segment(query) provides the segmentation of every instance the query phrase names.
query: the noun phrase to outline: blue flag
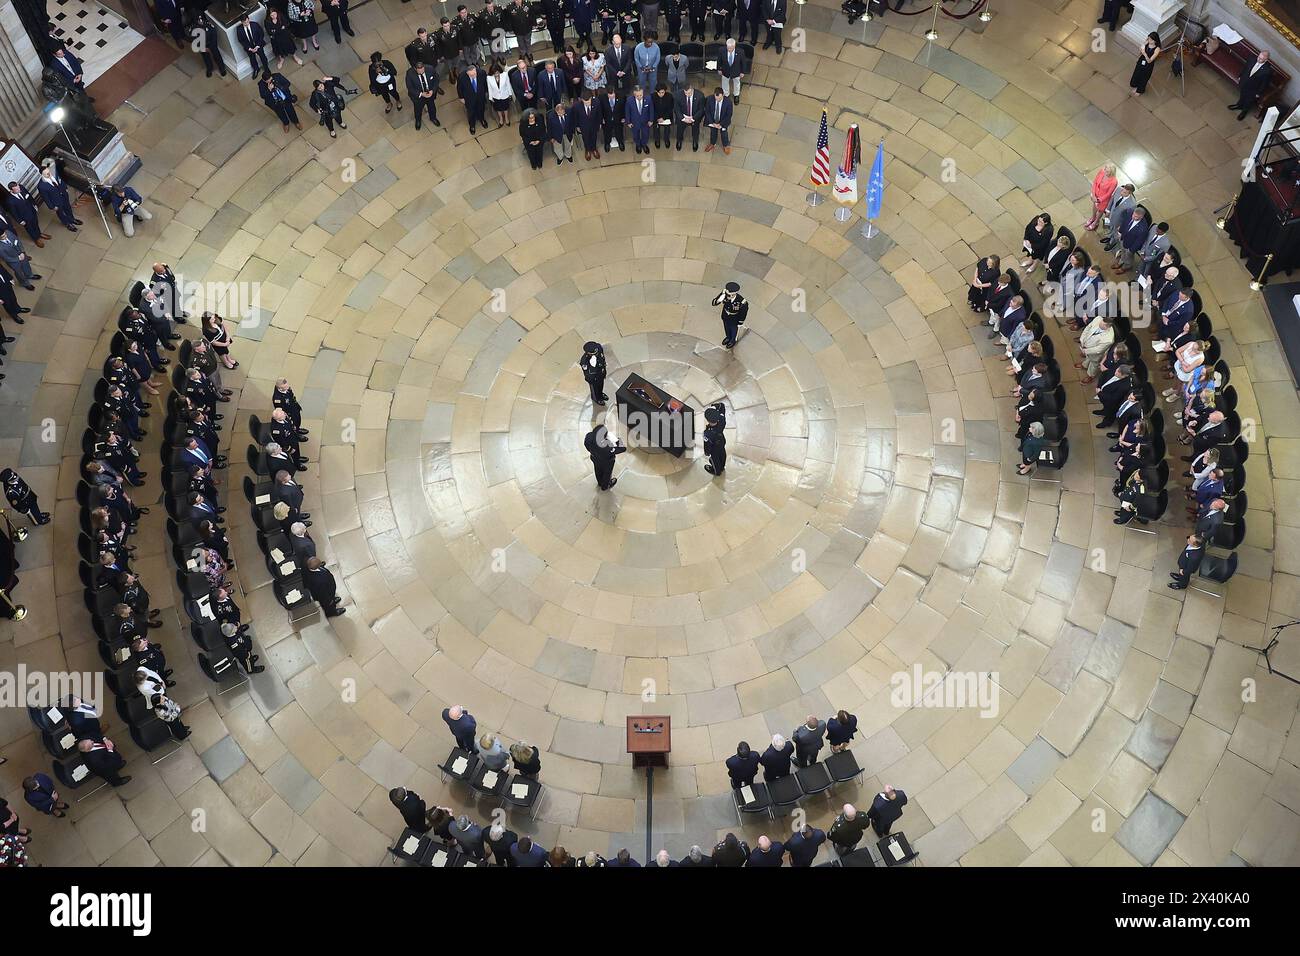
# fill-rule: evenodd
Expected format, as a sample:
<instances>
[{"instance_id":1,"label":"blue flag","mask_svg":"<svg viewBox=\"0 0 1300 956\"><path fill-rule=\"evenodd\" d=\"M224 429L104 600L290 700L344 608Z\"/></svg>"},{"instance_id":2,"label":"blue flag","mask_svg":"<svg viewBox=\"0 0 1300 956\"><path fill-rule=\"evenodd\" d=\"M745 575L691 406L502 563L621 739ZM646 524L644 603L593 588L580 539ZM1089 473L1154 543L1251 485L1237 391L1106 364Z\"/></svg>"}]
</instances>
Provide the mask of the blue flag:
<instances>
[{"instance_id":1,"label":"blue flag","mask_svg":"<svg viewBox=\"0 0 1300 956\"><path fill-rule=\"evenodd\" d=\"M883 198L884 180L883 173L884 157L882 140L878 146L877 152L869 175L866 193L867 219L873 220L879 217Z\"/></svg>"}]
</instances>

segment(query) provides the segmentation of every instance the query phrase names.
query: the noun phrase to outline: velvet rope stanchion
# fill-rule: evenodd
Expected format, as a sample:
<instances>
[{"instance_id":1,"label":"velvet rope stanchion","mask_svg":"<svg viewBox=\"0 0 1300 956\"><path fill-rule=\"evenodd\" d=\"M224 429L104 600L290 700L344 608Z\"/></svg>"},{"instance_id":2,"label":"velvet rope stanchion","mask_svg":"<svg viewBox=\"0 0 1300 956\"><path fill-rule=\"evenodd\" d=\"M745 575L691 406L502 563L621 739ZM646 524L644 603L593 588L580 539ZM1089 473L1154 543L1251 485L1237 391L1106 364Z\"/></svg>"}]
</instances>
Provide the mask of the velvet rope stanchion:
<instances>
[{"instance_id":1,"label":"velvet rope stanchion","mask_svg":"<svg viewBox=\"0 0 1300 956\"><path fill-rule=\"evenodd\" d=\"M950 19L963 20L981 12L987 5L987 0L975 0L971 9L965 13L959 14L949 12L944 5L945 0L938 2L939 12ZM891 11L903 16L917 16L929 13L935 9L936 3L922 9L909 11L897 10Z\"/></svg>"}]
</instances>

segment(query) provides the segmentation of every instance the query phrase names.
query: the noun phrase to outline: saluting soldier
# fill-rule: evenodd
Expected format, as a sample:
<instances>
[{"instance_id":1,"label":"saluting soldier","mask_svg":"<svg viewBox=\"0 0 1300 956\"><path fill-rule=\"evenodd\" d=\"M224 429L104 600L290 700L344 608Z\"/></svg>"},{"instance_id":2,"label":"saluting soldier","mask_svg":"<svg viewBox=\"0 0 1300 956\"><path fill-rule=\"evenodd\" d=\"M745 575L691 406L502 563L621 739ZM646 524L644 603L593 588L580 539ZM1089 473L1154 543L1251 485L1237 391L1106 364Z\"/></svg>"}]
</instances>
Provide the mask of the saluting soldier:
<instances>
[{"instance_id":1,"label":"saluting soldier","mask_svg":"<svg viewBox=\"0 0 1300 956\"><path fill-rule=\"evenodd\" d=\"M51 519L50 514L41 510L36 495L22 477L11 468L5 468L0 474L0 479L3 483L5 497L13 511L26 515L36 525L43 525L49 523ZM602 380L604 364L602 359Z\"/></svg>"},{"instance_id":2,"label":"saluting soldier","mask_svg":"<svg viewBox=\"0 0 1300 956\"><path fill-rule=\"evenodd\" d=\"M600 491L608 490L616 484L618 479L611 477L616 456L625 452L627 448L620 442L611 442L606 428L602 423L587 434L584 444L593 464L595 477Z\"/></svg>"},{"instance_id":3,"label":"saluting soldier","mask_svg":"<svg viewBox=\"0 0 1300 956\"><path fill-rule=\"evenodd\" d=\"M1120 509L1115 512L1116 516L1113 523L1123 526L1137 516L1140 524L1147 524L1147 520L1137 515L1137 501L1148 493L1145 481L1144 469L1138 467L1130 474L1118 496L1120 503Z\"/></svg>"},{"instance_id":4,"label":"saluting soldier","mask_svg":"<svg viewBox=\"0 0 1300 956\"><path fill-rule=\"evenodd\" d=\"M726 284L724 291L719 293L711 303L715 306L721 305L722 309L721 316L724 328L724 341L720 344L729 349L736 344L739 328L746 320L748 309L748 303L740 293L740 285L734 281Z\"/></svg>"},{"instance_id":5,"label":"saluting soldier","mask_svg":"<svg viewBox=\"0 0 1300 956\"><path fill-rule=\"evenodd\" d=\"M603 406L607 403L608 397L603 390L604 383L606 376L606 361L602 344L592 341L587 341L584 346L584 351L579 361L584 378L589 386L592 400L594 405Z\"/></svg>"}]
</instances>

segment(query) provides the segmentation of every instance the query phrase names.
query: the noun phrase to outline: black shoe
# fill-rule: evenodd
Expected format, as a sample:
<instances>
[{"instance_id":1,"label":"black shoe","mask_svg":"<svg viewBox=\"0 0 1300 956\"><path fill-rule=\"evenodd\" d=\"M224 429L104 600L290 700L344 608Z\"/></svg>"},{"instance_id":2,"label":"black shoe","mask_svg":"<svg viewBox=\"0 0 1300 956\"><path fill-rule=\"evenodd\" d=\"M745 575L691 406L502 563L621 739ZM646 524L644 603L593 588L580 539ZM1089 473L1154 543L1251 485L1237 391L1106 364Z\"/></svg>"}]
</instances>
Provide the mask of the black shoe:
<instances>
[{"instance_id":1,"label":"black shoe","mask_svg":"<svg viewBox=\"0 0 1300 956\"><path fill-rule=\"evenodd\" d=\"M1125 516L1113 519L1113 523L1117 525L1126 525L1132 518L1134 513L1128 511Z\"/></svg>"},{"instance_id":2,"label":"black shoe","mask_svg":"<svg viewBox=\"0 0 1300 956\"><path fill-rule=\"evenodd\" d=\"M1181 590L1186 589L1186 585L1171 582L1166 586L1170 589L1175 590Z\"/></svg>"},{"instance_id":3,"label":"black shoe","mask_svg":"<svg viewBox=\"0 0 1300 956\"><path fill-rule=\"evenodd\" d=\"M717 474L713 468L710 464L706 464L703 469L710 474Z\"/></svg>"},{"instance_id":4,"label":"black shoe","mask_svg":"<svg viewBox=\"0 0 1300 956\"><path fill-rule=\"evenodd\" d=\"M31 279L37 281L42 279L42 275L33 273Z\"/></svg>"},{"instance_id":5,"label":"black shoe","mask_svg":"<svg viewBox=\"0 0 1300 956\"><path fill-rule=\"evenodd\" d=\"M73 223L78 226L84 225L83 221L79 220L74 217L73 219Z\"/></svg>"},{"instance_id":6,"label":"black shoe","mask_svg":"<svg viewBox=\"0 0 1300 956\"><path fill-rule=\"evenodd\" d=\"M421 123L417 121L415 124L415 128L418 132L422 127Z\"/></svg>"},{"instance_id":7,"label":"black shoe","mask_svg":"<svg viewBox=\"0 0 1300 956\"><path fill-rule=\"evenodd\" d=\"M112 786L116 787L125 785L131 781L132 777L130 774L125 776L121 776L115 783L110 782Z\"/></svg>"},{"instance_id":8,"label":"black shoe","mask_svg":"<svg viewBox=\"0 0 1300 956\"><path fill-rule=\"evenodd\" d=\"M1107 432L1106 437L1114 439L1117 439L1119 436L1118 432Z\"/></svg>"}]
</instances>

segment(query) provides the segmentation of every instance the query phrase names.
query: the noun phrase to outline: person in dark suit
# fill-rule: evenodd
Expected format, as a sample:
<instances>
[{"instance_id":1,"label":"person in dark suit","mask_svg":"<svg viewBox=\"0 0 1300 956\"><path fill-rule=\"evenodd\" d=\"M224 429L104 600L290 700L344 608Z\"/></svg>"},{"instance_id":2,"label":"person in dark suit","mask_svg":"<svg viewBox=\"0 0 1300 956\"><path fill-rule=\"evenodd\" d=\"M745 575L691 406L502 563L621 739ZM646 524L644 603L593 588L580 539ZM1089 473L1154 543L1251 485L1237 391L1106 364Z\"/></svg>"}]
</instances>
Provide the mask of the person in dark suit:
<instances>
[{"instance_id":1,"label":"person in dark suit","mask_svg":"<svg viewBox=\"0 0 1300 956\"><path fill-rule=\"evenodd\" d=\"M722 475L725 469L727 459L724 426L717 411L711 407L705 410L706 425L702 435L703 452L709 459L704 468L707 472L716 476Z\"/></svg>"},{"instance_id":2,"label":"person in dark suit","mask_svg":"<svg viewBox=\"0 0 1300 956\"><path fill-rule=\"evenodd\" d=\"M1259 52L1255 60L1245 65L1238 80L1238 96L1236 102L1227 106L1231 110L1238 111L1238 121L1242 121L1254 106L1259 98L1267 88L1272 78L1273 70L1269 61L1270 55L1268 51L1264 50Z\"/></svg>"},{"instance_id":3,"label":"person in dark suit","mask_svg":"<svg viewBox=\"0 0 1300 956\"><path fill-rule=\"evenodd\" d=\"M632 77L635 71L633 51L624 43L621 35L616 33L611 43L605 52L607 85L609 89L621 93L627 90L632 81Z\"/></svg>"},{"instance_id":4,"label":"person in dark suit","mask_svg":"<svg viewBox=\"0 0 1300 956\"><path fill-rule=\"evenodd\" d=\"M1214 499L1205 506L1195 525L1194 532L1202 542L1211 541L1223 525L1226 519L1226 502L1222 499Z\"/></svg>"},{"instance_id":5,"label":"person in dark suit","mask_svg":"<svg viewBox=\"0 0 1300 956\"><path fill-rule=\"evenodd\" d=\"M758 868L776 868L783 866L785 849L784 845L779 841L772 841L768 836L764 835L759 837L757 844L749 855L747 862L747 867Z\"/></svg>"},{"instance_id":6,"label":"person in dark suit","mask_svg":"<svg viewBox=\"0 0 1300 956\"><path fill-rule=\"evenodd\" d=\"M475 737L477 726L475 718L460 704L453 704L442 712L441 717L447 725L455 740L458 748L468 753L475 753Z\"/></svg>"},{"instance_id":7,"label":"person in dark suit","mask_svg":"<svg viewBox=\"0 0 1300 956\"><path fill-rule=\"evenodd\" d=\"M750 849L747 843L740 839L733 833L729 832L713 849L712 857L713 865L719 867L739 868L745 865L750 855Z\"/></svg>"},{"instance_id":8,"label":"person in dark suit","mask_svg":"<svg viewBox=\"0 0 1300 956\"><path fill-rule=\"evenodd\" d=\"M80 740L88 738L99 740L103 736L101 723L97 712L92 704L76 696L70 696L61 708L75 736Z\"/></svg>"},{"instance_id":9,"label":"person in dark suit","mask_svg":"<svg viewBox=\"0 0 1300 956\"><path fill-rule=\"evenodd\" d=\"M13 221L25 229L37 247L43 247L45 240L52 238L41 230L34 196L22 184L12 180L7 187L8 191L5 197L5 207Z\"/></svg>"},{"instance_id":10,"label":"person in dark suit","mask_svg":"<svg viewBox=\"0 0 1300 956\"><path fill-rule=\"evenodd\" d=\"M710 142L705 148L706 152L713 151L720 137L724 153L731 154L729 129L732 121L733 111L732 101L724 96L722 88L718 86L706 107L705 122L710 130Z\"/></svg>"},{"instance_id":11,"label":"person in dark suit","mask_svg":"<svg viewBox=\"0 0 1300 956\"><path fill-rule=\"evenodd\" d=\"M240 23L236 30L236 37L241 47L247 55L252 69L252 77L256 78L265 73L271 72L265 51L266 37L262 26L246 15L241 18Z\"/></svg>"},{"instance_id":12,"label":"person in dark suit","mask_svg":"<svg viewBox=\"0 0 1300 956\"><path fill-rule=\"evenodd\" d=\"M412 102L415 120L415 129L421 129L422 112L426 112L434 126L441 126L437 116L435 99L439 91L437 75L427 67L424 61L420 60L406 72L405 82L408 94Z\"/></svg>"},{"instance_id":13,"label":"person in dark suit","mask_svg":"<svg viewBox=\"0 0 1300 956\"><path fill-rule=\"evenodd\" d=\"M784 25L786 21L787 11L787 5L786 0L763 0L763 17L766 23L767 31L765 40L762 49L766 50L774 45L779 56L783 51L782 41Z\"/></svg>"},{"instance_id":14,"label":"person in dark suit","mask_svg":"<svg viewBox=\"0 0 1300 956\"><path fill-rule=\"evenodd\" d=\"M742 741L738 744L737 753L726 759L725 764L733 789L738 790L746 786L752 786L757 775L760 764L760 759L758 753L752 750L746 741Z\"/></svg>"},{"instance_id":15,"label":"person in dark suit","mask_svg":"<svg viewBox=\"0 0 1300 956\"><path fill-rule=\"evenodd\" d=\"M599 406L605 405L609 398L604 392L604 384L606 376L606 362L603 347L599 342L589 341L584 344L584 351L578 362L581 368L584 378L589 387L593 404Z\"/></svg>"},{"instance_id":16,"label":"person in dark suit","mask_svg":"<svg viewBox=\"0 0 1300 956\"><path fill-rule=\"evenodd\" d=\"M323 9L329 21L336 43L341 44L341 33L346 33L350 36L356 36L350 25L348 14L349 6L349 0L322 0Z\"/></svg>"},{"instance_id":17,"label":"person in dark suit","mask_svg":"<svg viewBox=\"0 0 1300 956\"><path fill-rule=\"evenodd\" d=\"M259 92L264 103L277 117L281 123L284 131L287 132L291 124L301 131L303 128L294 106L295 99L288 80L281 74L263 73L259 86Z\"/></svg>"},{"instance_id":18,"label":"person in dark suit","mask_svg":"<svg viewBox=\"0 0 1300 956\"><path fill-rule=\"evenodd\" d=\"M689 41L705 41L707 37L707 21L709 9L709 0L683 0L691 30Z\"/></svg>"},{"instance_id":19,"label":"person in dark suit","mask_svg":"<svg viewBox=\"0 0 1300 956\"><path fill-rule=\"evenodd\" d=\"M49 65L58 75L65 85L80 93L85 95L84 70L81 62L61 44L53 50Z\"/></svg>"},{"instance_id":20,"label":"person in dark suit","mask_svg":"<svg viewBox=\"0 0 1300 956\"><path fill-rule=\"evenodd\" d=\"M759 759L763 769L764 780L769 783L789 775L791 771L792 760L795 750L794 744L787 740L782 735L778 734L773 736L771 743Z\"/></svg>"},{"instance_id":21,"label":"person in dark suit","mask_svg":"<svg viewBox=\"0 0 1300 956\"><path fill-rule=\"evenodd\" d=\"M154 0L155 14L179 48L183 50L187 47L184 19L184 12L178 0Z\"/></svg>"},{"instance_id":22,"label":"person in dark suit","mask_svg":"<svg viewBox=\"0 0 1300 956\"><path fill-rule=\"evenodd\" d=\"M14 278L0 264L0 305L11 319L19 324L25 324L22 314L31 312L30 308L20 306L16 296ZM5 334L0 326L0 338L5 344L15 339ZM4 374L0 374L0 379L4 378ZM4 344L0 344L1 349Z\"/></svg>"},{"instance_id":23,"label":"person in dark suit","mask_svg":"<svg viewBox=\"0 0 1300 956\"><path fill-rule=\"evenodd\" d=\"M607 151L612 152L616 145L620 151L625 151L625 99L618 94L616 87L611 86L604 89L600 97L604 128L603 137L606 141Z\"/></svg>"},{"instance_id":24,"label":"person in dark suit","mask_svg":"<svg viewBox=\"0 0 1300 956\"><path fill-rule=\"evenodd\" d=\"M736 0L735 13L738 24L738 34L737 39L742 42L758 43L759 24L763 22L763 8L764 0Z\"/></svg>"},{"instance_id":25,"label":"person in dark suit","mask_svg":"<svg viewBox=\"0 0 1300 956\"><path fill-rule=\"evenodd\" d=\"M460 814L454 821L449 829L450 835L462 852L477 860L482 860L486 858L485 833L482 827L475 823L466 814Z\"/></svg>"},{"instance_id":26,"label":"person in dark suit","mask_svg":"<svg viewBox=\"0 0 1300 956\"><path fill-rule=\"evenodd\" d=\"M276 473L271 491L271 503L284 502L288 504L293 512L301 517L309 517L309 515L304 516L301 510L304 498L304 492L302 486L293 481L292 475L287 471L280 471Z\"/></svg>"},{"instance_id":27,"label":"person in dark suit","mask_svg":"<svg viewBox=\"0 0 1300 956\"><path fill-rule=\"evenodd\" d=\"M1120 13L1125 4L1124 0L1104 0L1101 16L1097 20L1097 24L1109 24L1109 32L1113 32L1117 29Z\"/></svg>"},{"instance_id":28,"label":"person in dark suit","mask_svg":"<svg viewBox=\"0 0 1300 956\"><path fill-rule=\"evenodd\" d=\"M795 762L801 767L809 766L817 761L817 757L824 744L826 729L826 722L813 715L809 715L804 723L794 730L792 735L796 753Z\"/></svg>"},{"instance_id":29,"label":"person in dark suit","mask_svg":"<svg viewBox=\"0 0 1300 956\"><path fill-rule=\"evenodd\" d=\"M577 128L581 134L584 146L586 160L600 157L600 133L604 118L600 104L594 99L590 90L584 90L579 101L570 110ZM601 357L601 367L603 370L605 360Z\"/></svg>"},{"instance_id":30,"label":"person in dark suit","mask_svg":"<svg viewBox=\"0 0 1300 956\"><path fill-rule=\"evenodd\" d=\"M584 444L593 464L595 477L600 490L605 491L617 484L618 479L611 476L616 456L628 450L620 441L611 442L606 427L602 424L596 426L585 438Z\"/></svg>"},{"instance_id":31,"label":"person in dark suit","mask_svg":"<svg viewBox=\"0 0 1300 956\"><path fill-rule=\"evenodd\" d=\"M429 828L426 803L418 794L400 787L390 790L389 797L390 801L399 811L407 827L420 833L427 833Z\"/></svg>"},{"instance_id":32,"label":"person in dark suit","mask_svg":"<svg viewBox=\"0 0 1300 956\"><path fill-rule=\"evenodd\" d=\"M909 802L905 791L895 789L890 784L885 784L882 792L876 795L866 816L878 837L884 837L889 834L893 824L902 816L902 808Z\"/></svg>"},{"instance_id":33,"label":"person in dark suit","mask_svg":"<svg viewBox=\"0 0 1300 956\"><path fill-rule=\"evenodd\" d=\"M1194 532L1187 537L1185 547L1178 557L1177 566L1179 571L1169 573L1172 580L1168 585L1169 589L1178 590L1186 589L1190 582L1191 577L1201 566L1204 556L1204 539Z\"/></svg>"},{"instance_id":34,"label":"person in dark suit","mask_svg":"<svg viewBox=\"0 0 1300 956\"><path fill-rule=\"evenodd\" d=\"M479 75L477 67L471 64L457 80L457 93L461 103L465 106L469 130L472 136L476 131L476 125L482 125L486 130L487 83L485 77Z\"/></svg>"},{"instance_id":35,"label":"person in dark suit","mask_svg":"<svg viewBox=\"0 0 1300 956\"><path fill-rule=\"evenodd\" d=\"M546 865L547 851L528 836L522 836L509 848L509 857L512 861L512 865L523 868L541 868Z\"/></svg>"},{"instance_id":36,"label":"person in dark suit","mask_svg":"<svg viewBox=\"0 0 1300 956\"><path fill-rule=\"evenodd\" d=\"M317 556L316 545L308 533L305 523L295 522L290 526L289 541L293 554L300 566L304 566L309 559Z\"/></svg>"},{"instance_id":37,"label":"person in dark suit","mask_svg":"<svg viewBox=\"0 0 1300 956\"><path fill-rule=\"evenodd\" d=\"M784 844L784 851L789 854L791 867L810 867L827 838L826 832L806 824L795 832Z\"/></svg>"},{"instance_id":38,"label":"person in dark suit","mask_svg":"<svg viewBox=\"0 0 1300 956\"><path fill-rule=\"evenodd\" d=\"M651 126L654 119L654 107L639 84L633 88L633 95L625 102L625 119L638 154L650 152L649 145Z\"/></svg>"},{"instance_id":39,"label":"person in dark suit","mask_svg":"<svg viewBox=\"0 0 1300 956\"><path fill-rule=\"evenodd\" d=\"M549 107L553 108L565 101L564 95L567 85L564 74L557 68L554 61L547 61L543 70L538 73L537 78L538 95Z\"/></svg>"},{"instance_id":40,"label":"person in dark suit","mask_svg":"<svg viewBox=\"0 0 1300 956\"><path fill-rule=\"evenodd\" d=\"M702 847L698 845L692 845L685 856L678 863L678 867L691 868L706 868L716 866L711 856L705 854Z\"/></svg>"},{"instance_id":41,"label":"person in dark suit","mask_svg":"<svg viewBox=\"0 0 1300 956\"><path fill-rule=\"evenodd\" d=\"M574 127L573 116L562 102L555 105L546 115L547 134L551 142L557 165L561 164L566 158L571 164L573 160L573 145Z\"/></svg>"},{"instance_id":42,"label":"person in dark suit","mask_svg":"<svg viewBox=\"0 0 1300 956\"><path fill-rule=\"evenodd\" d=\"M712 301L712 305L722 307L721 319L724 327L724 338L721 344L729 349L735 346L740 327L747 318L748 303L740 293L740 285L734 281L727 283L724 289Z\"/></svg>"},{"instance_id":43,"label":"person in dark suit","mask_svg":"<svg viewBox=\"0 0 1300 956\"><path fill-rule=\"evenodd\" d=\"M34 525L48 524L51 519L50 514L41 510L36 495L22 477L10 467L0 471L0 481L3 485L4 495L10 506L16 512L28 516Z\"/></svg>"},{"instance_id":44,"label":"person in dark suit","mask_svg":"<svg viewBox=\"0 0 1300 956\"><path fill-rule=\"evenodd\" d=\"M538 77L536 71L522 55L516 65L507 75L521 112L538 106Z\"/></svg>"},{"instance_id":45,"label":"person in dark suit","mask_svg":"<svg viewBox=\"0 0 1300 956\"><path fill-rule=\"evenodd\" d=\"M490 852L491 860L498 866L512 867L516 865L509 850L519 841L519 835L498 822L488 829L485 839L486 848Z\"/></svg>"},{"instance_id":46,"label":"person in dark suit","mask_svg":"<svg viewBox=\"0 0 1300 956\"><path fill-rule=\"evenodd\" d=\"M724 37L731 37L733 21L737 0L712 0L710 5L713 16L715 36L714 42L720 41Z\"/></svg>"},{"instance_id":47,"label":"person in dark suit","mask_svg":"<svg viewBox=\"0 0 1300 956\"><path fill-rule=\"evenodd\" d=\"M631 855L629 850L625 848L621 848L617 853L613 859L607 861L606 868L641 868L640 862L634 859Z\"/></svg>"},{"instance_id":48,"label":"person in dark suit","mask_svg":"<svg viewBox=\"0 0 1300 956\"><path fill-rule=\"evenodd\" d=\"M206 76L211 78L214 68L217 69L222 77L227 76L228 72L219 45L219 32L216 26L212 21L205 18L203 22L203 45L200 52L205 68Z\"/></svg>"},{"instance_id":49,"label":"person in dark suit","mask_svg":"<svg viewBox=\"0 0 1300 956\"><path fill-rule=\"evenodd\" d=\"M74 217L67 187L57 173L56 167L52 164L42 167L41 178L37 184L37 190L46 207L55 212L60 222L71 232L76 232L82 221Z\"/></svg>"},{"instance_id":50,"label":"person in dark suit","mask_svg":"<svg viewBox=\"0 0 1300 956\"><path fill-rule=\"evenodd\" d=\"M314 557L308 560L303 576L304 581L311 596L321 607L327 617L335 617L346 613L346 609L339 606L340 600L337 594L337 586L333 575L318 558Z\"/></svg>"},{"instance_id":51,"label":"person in dark suit","mask_svg":"<svg viewBox=\"0 0 1300 956\"><path fill-rule=\"evenodd\" d=\"M1102 409L1092 412L1103 419L1095 427L1099 429L1111 427L1116 421L1115 417L1120 407L1132 390L1131 367L1126 365L1116 367L1113 375L1104 382L1100 383L1096 391Z\"/></svg>"},{"instance_id":52,"label":"person in dark suit","mask_svg":"<svg viewBox=\"0 0 1300 956\"><path fill-rule=\"evenodd\" d=\"M827 733L827 740L831 747L832 753L837 753L847 748L856 734L858 721L857 717L844 710L840 710L827 721L826 729Z\"/></svg>"},{"instance_id":53,"label":"person in dark suit","mask_svg":"<svg viewBox=\"0 0 1300 956\"><path fill-rule=\"evenodd\" d=\"M676 150L681 150L688 129L691 137L693 151L698 151L700 128L704 124L705 108L705 98L700 91L688 87L677 92L675 96L674 110L677 128L676 137Z\"/></svg>"},{"instance_id":54,"label":"person in dark suit","mask_svg":"<svg viewBox=\"0 0 1300 956\"><path fill-rule=\"evenodd\" d=\"M109 738L91 739L79 740L77 747L89 770L114 787L122 786L132 779L130 775L123 776L119 773L125 765L125 761Z\"/></svg>"}]
</instances>

